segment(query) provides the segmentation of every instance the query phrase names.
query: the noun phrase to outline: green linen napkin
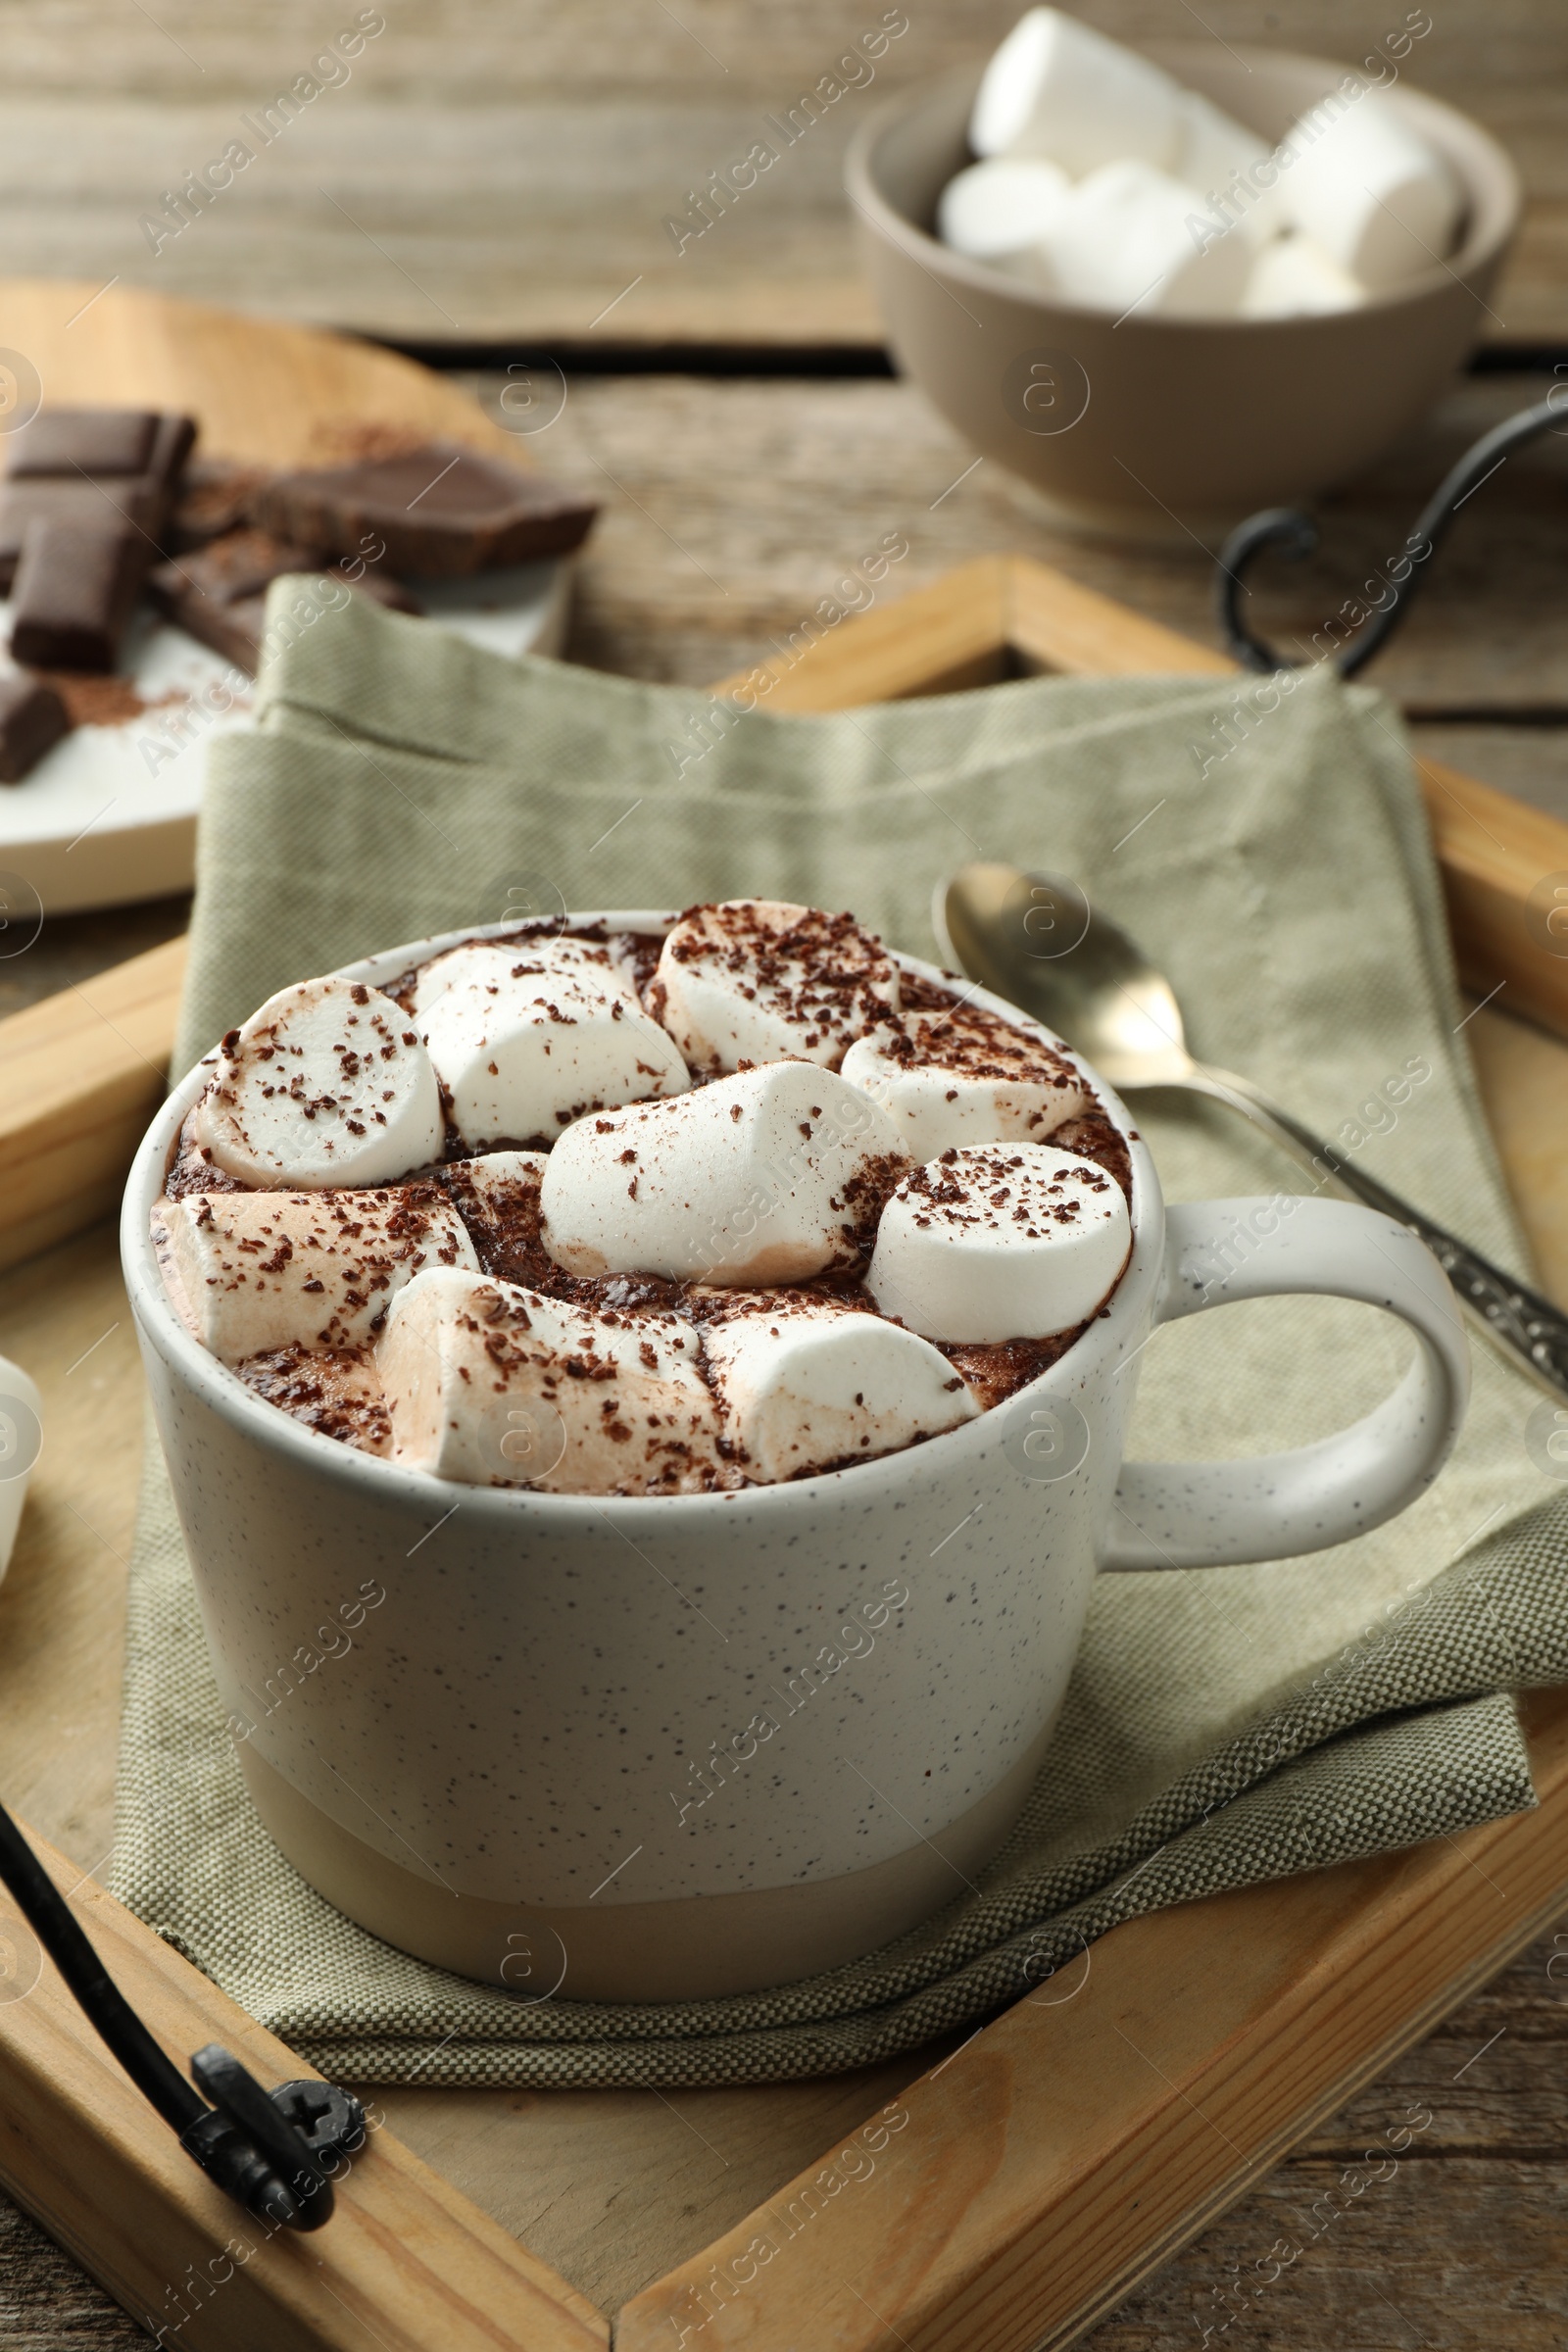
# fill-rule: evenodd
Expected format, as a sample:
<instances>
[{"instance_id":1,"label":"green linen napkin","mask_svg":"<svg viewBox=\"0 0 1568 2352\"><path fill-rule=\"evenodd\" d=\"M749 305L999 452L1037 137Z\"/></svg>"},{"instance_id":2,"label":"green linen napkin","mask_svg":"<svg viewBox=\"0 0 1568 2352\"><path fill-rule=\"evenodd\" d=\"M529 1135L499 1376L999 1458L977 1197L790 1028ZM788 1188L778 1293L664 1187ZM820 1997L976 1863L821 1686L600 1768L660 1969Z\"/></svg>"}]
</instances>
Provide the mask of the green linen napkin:
<instances>
[{"instance_id":1,"label":"green linen napkin","mask_svg":"<svg viewBox=\"0 0 1568 2352\"><path fill-rule=\"evenodd\" d=\"M258 731L213 749L178 1069L280 984L401 941L531 906L659 906L752 893L851 907L898 947L929 956L931 886L953 863L983 853L1073 874L1169 966L1200 1051L1247 1072L1505 1265L1527 1263L1472 1081L1427 829L1399 727L1381 699L1318 672L1294 683L1039 680L824 717L725 716L705 694L492 657L357 599L302 628L264 678ZM298 1879L252 1817L213 1687L166 1476L151 1446L132 1571L115 1891L268 2025L335 2078L489 2085L733 2083L827 2073L889 2057L1019 1997L1070 1998L1086 1942L1138 1911L1456 1831L1534 1802L1512 1691L1568 1678L1568 1498L1533 1462L1524 1438L1536 1392L1482 1349L1468 1427L1442 1480L1393 1524L1323 1554L1283 1564L1102 1579L1052 1755L1018 1826L979 1885L931 1923L856 1965L767 1993L662 2007L521 2001L411 1960L350 1924ZM1395 1379L1410 1343L1393 1324L1343 1302L1302 1298L1237 1305L1165 1332L1147 1355L1131 1450L1163 1459L1272 1449L1325 1434L1365 1409ZM1298 1187L1300 1177L1226 1111L1170 1098L1139 1106L1171 1198ZM274 623L299 582L273 590Z\"/></svg>"}]
</instances>

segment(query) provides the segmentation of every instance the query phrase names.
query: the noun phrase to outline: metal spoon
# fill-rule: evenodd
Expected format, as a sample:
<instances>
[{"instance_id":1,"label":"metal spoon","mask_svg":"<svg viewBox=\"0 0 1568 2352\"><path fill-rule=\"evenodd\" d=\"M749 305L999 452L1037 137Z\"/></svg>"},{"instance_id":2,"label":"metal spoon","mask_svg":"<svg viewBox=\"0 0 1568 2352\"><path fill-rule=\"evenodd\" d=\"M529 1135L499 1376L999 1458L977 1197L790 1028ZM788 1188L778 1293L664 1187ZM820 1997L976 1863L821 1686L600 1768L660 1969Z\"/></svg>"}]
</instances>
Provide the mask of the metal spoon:
<instances>
[{"instance_id":1,"label":"metal spoon","mask_svg":"<svg viewBox=\"0 0 1568 2352\"><path fill-rule=\"evenodd\" d=\"M1060 1035L1119 1091L1171 1087L1212 1098L1239 1111L1310 1171L1414 1231L1442 1264L1468 1318L1512 1361L1556 1398L1568 1397L1568 1315L1432 1221L1277 1105L1248 1079L1196 1060L1187 1049L1182 1015L1170 984L1136 945L1070 881L1002 863L974 862L957 869L934 894L933 925L948 961Z\"/></svg>"}]
</instances>

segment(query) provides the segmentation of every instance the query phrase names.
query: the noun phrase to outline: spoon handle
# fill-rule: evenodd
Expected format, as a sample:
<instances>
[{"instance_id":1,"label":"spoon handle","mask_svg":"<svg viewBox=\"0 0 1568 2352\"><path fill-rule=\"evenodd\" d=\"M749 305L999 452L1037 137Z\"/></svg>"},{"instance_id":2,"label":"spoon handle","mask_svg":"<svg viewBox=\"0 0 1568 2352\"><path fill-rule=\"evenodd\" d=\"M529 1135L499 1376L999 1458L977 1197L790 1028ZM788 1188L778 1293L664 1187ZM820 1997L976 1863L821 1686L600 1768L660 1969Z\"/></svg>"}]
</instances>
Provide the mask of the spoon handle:
<instances>
[{"instance_id":1,"label":"spoon handle","mask_svg":"<svg viewBox=\"0 0 1568 2352\"><path fill-rule=\"evenodd\" d=\"M1323 1182L1330 1182L1415 1232L1442 1265L1468 1319L1505 1355L1554 1397L1568 1398L1568 1314L1432 1220L1303 1126L1245 1078L1199 1063L1188 1085L1237 1109Z\"/></svg>"}]
</instances>

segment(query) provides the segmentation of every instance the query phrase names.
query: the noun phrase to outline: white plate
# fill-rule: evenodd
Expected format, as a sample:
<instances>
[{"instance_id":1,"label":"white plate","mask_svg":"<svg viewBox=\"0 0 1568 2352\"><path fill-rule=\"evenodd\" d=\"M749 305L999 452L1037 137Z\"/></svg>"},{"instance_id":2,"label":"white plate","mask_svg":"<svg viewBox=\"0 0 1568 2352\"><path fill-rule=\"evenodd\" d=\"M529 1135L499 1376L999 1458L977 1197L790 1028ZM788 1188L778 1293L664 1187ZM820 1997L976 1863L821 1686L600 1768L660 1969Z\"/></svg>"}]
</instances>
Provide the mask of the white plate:
<instances>
[{"instance_id":1,"label":"white plate","mask_svg":"<svg viewBox=\"0 0 1568 2352\"><path fill-rule=\"evenodd\" d=\"M0 785L0 893L15 919L24 906L52 915L142 901L185 890L193 880L195 832L209 743L217 734L249 726L251 703L236 696L232 710L220 718L202 707L202 725L181 730L182 746L170 757L179 705L235 674L229 662L143 611L127 638L121 670L150 710L126 723L77 727L18 785ZM464 580L411 583L432 623L504 656L559 653L564 637L573 566L568 559L505 568ZM9 637L10 608L0 604L0 639Z\"/></svg>"}]
</instances>

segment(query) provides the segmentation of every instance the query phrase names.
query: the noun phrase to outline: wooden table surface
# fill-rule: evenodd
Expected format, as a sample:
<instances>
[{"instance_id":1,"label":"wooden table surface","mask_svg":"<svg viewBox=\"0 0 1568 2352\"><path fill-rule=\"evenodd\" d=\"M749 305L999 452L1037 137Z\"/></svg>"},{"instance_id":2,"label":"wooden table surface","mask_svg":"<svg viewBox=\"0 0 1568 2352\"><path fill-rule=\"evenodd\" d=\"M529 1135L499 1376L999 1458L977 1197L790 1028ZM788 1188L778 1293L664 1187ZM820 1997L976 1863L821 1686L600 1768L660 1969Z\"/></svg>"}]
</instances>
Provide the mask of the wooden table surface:
<instances>
[{"instance_id":1,"label":"wooden table surface","mask_svg":"<svg viewBox=\"0 0 1568 2352\"><path fill-rule=\"evenodd\" d=\"M220 9L205 0L15 0L0 12L0 195L9 273L97 277L259 308L409 341L873 346L879 327L858 272L839 170L854 125L882 93L983 55L1020 12L1019 0L908 0L906 7L807 0L776 10L733 0L390 0L375 9L300 0ZM1509 145L1528 187L1526 229L1497 298L1488 335L1515 346L1568 341L1568 20L1559 0L1435 0L1428 11L1369 0L1077 0L1078 12L1123 39L1199 38L1290 47L1355 65L1406 22L1430 22L1403 61L1405 78L1471 111ZM767 115L789 107L885 18L907 24L875 60L847 70L855 83L710 235L678 251L664 224L708 172L748 152ZM254 152L228 187L158 230L166 194L238 137ZM385 27L318 69L338 34L368 21ZM303 83L318 90L288 113L274 102Z\"/></svg>"},{"instance_id":2,"label":"wooden table surface","mask_svg":"<svg viewBox=\"0 0 1568 2352\"><path fill-rule=\"evenodd\" d=\"M1142 553L1064 540L1042 525L989 466L963 475L971 458L908 387L883 380L724 381L673 375L572 378L561 417L534 445L543 463L598 479L608 508L583 564L570 657L632 674L704 682L763 656L890 529L910 543L889 585L915 587L970 556L1006 548L1033 554L1194 634L1210 638L1208 565L1200 548ZM1557 2351L1568 2338L1563 2181L1568 2156L1568 1931L1546 1938L1334 2119L1088 2339L1098 2352L1153 2352L1209 2342L1302 2352ZM1560 553L1568 448L1548 440L1475 497L1406 635L1375 673L1377 683L1419 714L1416 736L1435 753L1568 817L1568 663ZM1417 446L1327 510L1325 553L1305 573L1278 577L1260 601L1263 622L1281 638L1317 624L1383 547L1397 545L1424 492L1462 441L1540 392L1539 378L1492 375L1466 381L1440 410ZM131 2346L146 2340L22 2215L0 2207L0 2343L38 2352ZM0 967L1 1012L179 929L186 909L177 903L50 923L29 953ZM718 2178L745 2166L744 2118L733 2094L711 2091L672 2099L682 2156L650 2136L646 2192L700 2214ZM104 1741L42 1762L34 1788L8 1790L83 1869L100 1864L112 1837L112 1757ZM137 1375L127 1331L118 1331L84 1369L119 1427ZM835 2100L860 2114L869 2099L857 2079L802 2089L803 2161L832 2134ZM80 1268L105 1245L87 1235L31 1275L64 1313ZM101 1590L105 1552L123 1555L129 1527L83 1522L77 1538ZM616 2254L578 2246L573 2274L590 2292L612 2293ZM549 2232L519 2176L514 2224L538 2245ZM1491 1060L1518 1033L1494 1006L1477 1018ZM84 1673L106 1683L117 1671L110 1638L84 1652ZM1362 2153L1403 2126L1413 2136L1397 2162ZM545 2147L550 2104L518 2094ZM1568 1231L1544 1238L1553 1263L1568 1267ZM492 409L505 377L467 378ZM569 2220L551 2257L569 2270ZM637 2131L629 2104L612 2128Z\"/></svg>"}]
</instances>

